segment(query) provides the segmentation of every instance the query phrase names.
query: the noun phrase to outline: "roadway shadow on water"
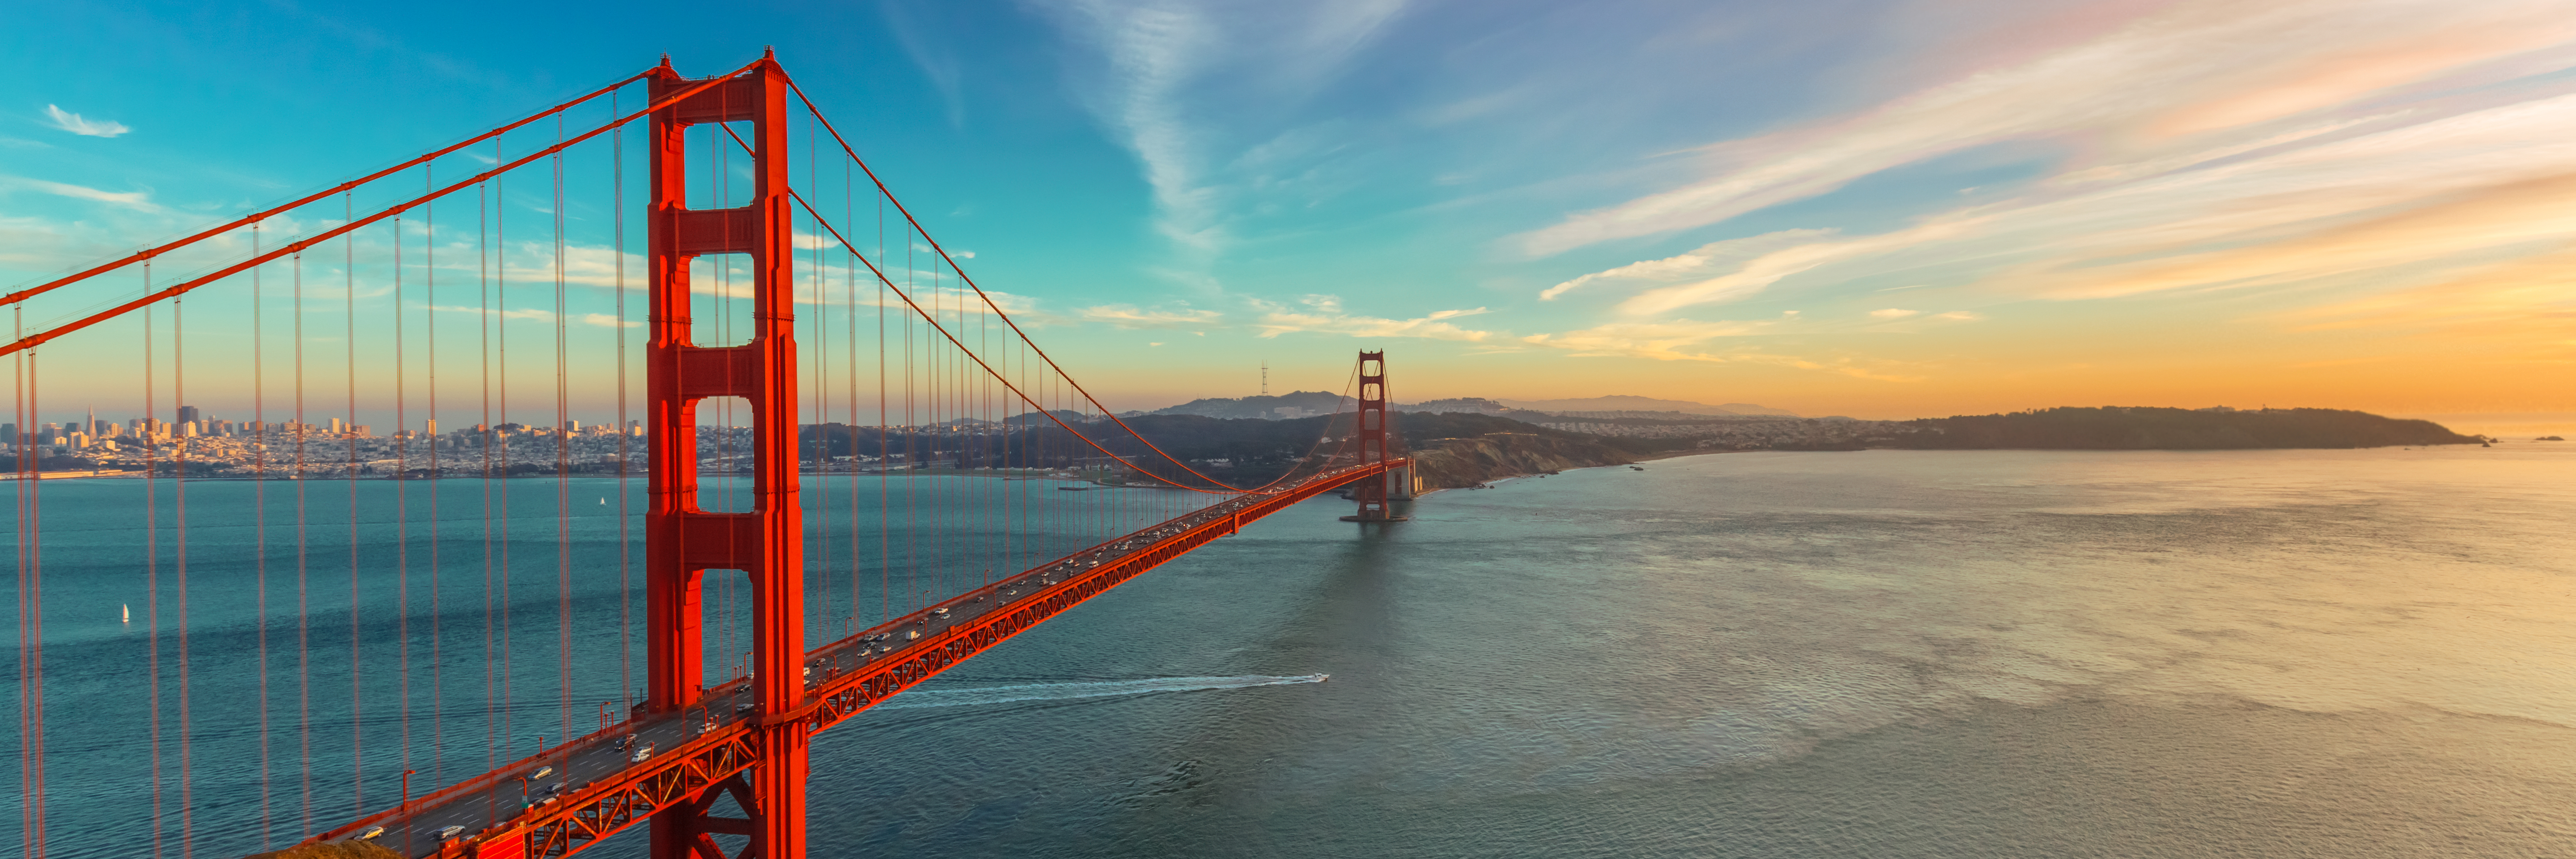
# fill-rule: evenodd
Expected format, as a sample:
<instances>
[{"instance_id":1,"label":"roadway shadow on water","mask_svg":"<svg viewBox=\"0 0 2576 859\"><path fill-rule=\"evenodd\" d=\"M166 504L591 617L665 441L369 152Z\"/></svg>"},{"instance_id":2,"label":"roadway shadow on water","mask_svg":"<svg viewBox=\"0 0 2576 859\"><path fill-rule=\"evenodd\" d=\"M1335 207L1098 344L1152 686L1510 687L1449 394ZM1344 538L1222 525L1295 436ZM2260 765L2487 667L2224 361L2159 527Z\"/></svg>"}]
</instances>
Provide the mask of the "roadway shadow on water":
<instances>
[{"instance_id":1,"label":"roadway shadow on water","mask_svg":"<svg viewBox=\"0 0 2576 859\"><path fill-rule=\"evenodd\" d=\"M1230 648L1244 671L1279 675L1330 674L1325 683L1240 690L1206 697L1160 750L1169 765L1134 775L1093 799L1098 828L1068 845L1076 855L1125 856L1289 855L1305 851L1279 848L1289 833L1311 831L1312 819L1272 819L1356 779L1370 779L1378 726L1391 721L1405 648L1401 606L1410 529L1438 526L1431 522L1351 523L1336 521L1348 502L1328 498L1304 504L1253 527L1203 564L1209 584L1243 584L1236 625L1202 631L1204 646Z\"/></svg>"}]
</instances>

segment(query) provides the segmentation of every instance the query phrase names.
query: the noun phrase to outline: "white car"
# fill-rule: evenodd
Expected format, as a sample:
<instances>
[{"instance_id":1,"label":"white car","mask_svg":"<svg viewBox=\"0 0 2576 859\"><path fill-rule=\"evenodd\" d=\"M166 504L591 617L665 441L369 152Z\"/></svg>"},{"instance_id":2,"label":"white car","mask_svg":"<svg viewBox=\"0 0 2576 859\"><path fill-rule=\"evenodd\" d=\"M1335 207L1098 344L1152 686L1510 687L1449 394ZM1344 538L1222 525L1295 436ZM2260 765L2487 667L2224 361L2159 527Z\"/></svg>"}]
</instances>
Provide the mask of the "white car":
<instances>
[{"instance_id":1,"label":"white car","mask_svg":"<svg viewBox=\"0 0 2576 859\"><path fill-rule=\"evenodd\" d=\"M630 757L630 762L642 762L648 760L654 750L654 744L648 742L637 747Z\"/></svg>"},{"instance_id":2,"label":"white car","mask_svg":"<svg viewBox=\"0 0 2576 859\"><path fill-rule=\"evenodd\" d=\"M464 832L465 827L461 825L450 825L437 831L437 838L442 841L453 840Z\"/></svg>"}]
</instances>

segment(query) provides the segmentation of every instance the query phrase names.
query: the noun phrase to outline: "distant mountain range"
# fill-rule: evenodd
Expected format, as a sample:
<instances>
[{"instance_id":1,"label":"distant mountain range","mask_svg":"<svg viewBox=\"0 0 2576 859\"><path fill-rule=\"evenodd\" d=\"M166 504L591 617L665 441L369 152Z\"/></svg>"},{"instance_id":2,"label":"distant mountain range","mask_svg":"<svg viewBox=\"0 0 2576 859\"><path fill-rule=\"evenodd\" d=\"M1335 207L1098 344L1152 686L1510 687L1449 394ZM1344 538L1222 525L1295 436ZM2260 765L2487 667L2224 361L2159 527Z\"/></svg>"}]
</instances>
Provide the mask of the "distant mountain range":
<instances>
[{"instance_id":1,"label":"distant mountain range","mask_svg":"<svg viewBox=\"0 0 2576 859\"><path fill-rule=\"evenodd\" d=\"M1537 400L1500 399L1496 402L1513 408L1552 412L1603 412L1624 411L1647 412L1675 412L1710 415L1738 415L1795 416L1793 412L1749 403L1729 403L1718 405L1631 395L1611 395L1607 396L1573 399Z\"/></svg>"},{"instance_id":2,"label":"distant mountain range","mask_svg":"<svg viewBox=\"0 0 2576 859\"><path fill-rule=\"evenodd\" d=\"M1203 398L1179 405L1151 411L1145 414L1170 415L1194 415L1218 418L1290 419L1334 414L1342 404L1342 397L1335 393L1319 391L1308 392L1300 391L1282 395L1260 395L1238 398Z\"/></svg>"},{"instance_id":3,"label":"distant mountain range","mask_svg":"<svg viewBox=\"0 0 2576 859\"><path fill-rule=\"evenodd\" d=\"M1589 398L1530 401L1505 399L1459 398L1394 404L1395 410L1417 412L1470 412L1497 415L1520 411L1601 415L1608 413L1652 413L1643 416L1676 417L1687 415L1796 417L1789 411L1746 403L1711 404L1628 395L1614 395ZM1204 398L1162 409L1126 414L1188 415L1237 419L1252 418L1273 420L1329 415L1354 405L1336 393L1300 391L1282 395L1261 395L1237 398Z\"/></svg>"}]
</instances>

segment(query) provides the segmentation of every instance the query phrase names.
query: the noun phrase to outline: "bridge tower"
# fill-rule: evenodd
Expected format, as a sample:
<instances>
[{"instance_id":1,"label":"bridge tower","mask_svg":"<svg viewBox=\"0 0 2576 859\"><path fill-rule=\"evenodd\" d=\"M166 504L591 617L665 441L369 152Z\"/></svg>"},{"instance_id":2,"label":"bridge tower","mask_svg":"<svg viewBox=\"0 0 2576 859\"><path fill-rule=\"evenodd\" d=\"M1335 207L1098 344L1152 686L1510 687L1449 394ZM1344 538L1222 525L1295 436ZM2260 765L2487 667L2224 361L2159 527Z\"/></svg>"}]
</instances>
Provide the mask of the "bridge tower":
<instances>
[{"instance_id":1,"label":"bridge tower","mask_svg":"<svg viewBox=\"0 0 2576 859\"><path fill-rule=\"evenodd\" d=\"M795 714L803 694L802 545L796 462L794 305L787 116L788 77L772 58L765 58L750 70L654 113L650 123L648 419L649 503L647 514L648 708L658 712L685 711L700 700L703 688L700 588L705 572L748 575L753 595L753 693L757 763L745 773L655 812L650 823L654 859L699 859L717 846L708 835L750 835L748 854L768 859L801 859L805 855L806 721ZM739 397L750 403L755 470L752 512L707 512L698 505L696 405L708 397ZM745 345L716 347L694 345L689 267L696 256L747 255L753 294L753 336ZM696 210L687 206L687 127L704 123L748 123L754 191L747 206ZM672 70L666 57L649 82L656 102L693 84ZM749 819L708 816L718 793L733 795Z\"/></svg>"},{"instance_id":2,"label":"bridge tower","mask_svg":"<svg viewBox=\"0 0 2576 859\"><path fill-rule=\"evenodd\" d=\"M1388 397L1383 351L1359 353L1359 397L1355 429L1361 463L1383 462L1392 458L1389 447ZM1393 514L1389 506L1390 483L1399 479L1407 482L1403 496L1410 498L1410 467L1365 479L1353 485L1358 508L1356 515L1343 517L1343 521L1368 522L1403 521L1406 517Z\"/></svg>"}]
</instances>

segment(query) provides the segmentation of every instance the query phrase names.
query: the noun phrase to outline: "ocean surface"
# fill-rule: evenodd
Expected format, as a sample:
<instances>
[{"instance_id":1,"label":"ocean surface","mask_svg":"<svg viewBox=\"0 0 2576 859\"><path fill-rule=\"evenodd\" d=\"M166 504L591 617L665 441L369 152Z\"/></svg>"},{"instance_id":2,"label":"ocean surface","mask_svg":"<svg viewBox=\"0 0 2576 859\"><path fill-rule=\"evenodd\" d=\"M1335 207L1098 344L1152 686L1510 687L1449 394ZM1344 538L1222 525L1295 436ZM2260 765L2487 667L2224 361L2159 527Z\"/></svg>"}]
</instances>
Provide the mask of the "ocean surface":
<instances>
[{"instance_id":1,"label":"ocean surface","mask_svg":"<svg viewBox=\"0 0 2576 859\"><path fill-rule=\"evenodd\" d=\"M810 821L815 856L2528 857L2576 855L2576 442L2342 451L1749 453L1679 458L1431 494L1391 527L1340 523L1348 503L1324 498L1283 512L1030 631L815 740ZM54 540L50 524L86 502L111 510L135 483L69 480L91 499L47 495L48 735L55 856L149 856L151 839L141 635L114 619L134 576L116 571L114 541ZM198 856L236 855L257 846L263 783L272 841L291 837L302 814L300 773L259 774L254 673L242 612L195 594L192 799ZM511 715L483 699L481 603L449 610L440 628L451 720L411 713L413 767L471 772L498 745L563 724L557 660L557 541L546 531L515 628L530 642ZM382 705L315 730L320 822L344 820L355 760L374 805L393 799L403 744ZM614 565L576 586L577 658L616 660ZM299 744L293 653L271 657L272 754ZM402 618L417 644L432 615L370 607L360 649ZM346 558L340 560L337 613L313 621L349 662ZM616 554L614 517L589 525L585 564ZM177 789L164 781L163 854L177 856ZM568 693L584 707L618 695L613 671ZM591 855L643 856L640 834L627 834Z\"/></svg>"}]
</instances>

